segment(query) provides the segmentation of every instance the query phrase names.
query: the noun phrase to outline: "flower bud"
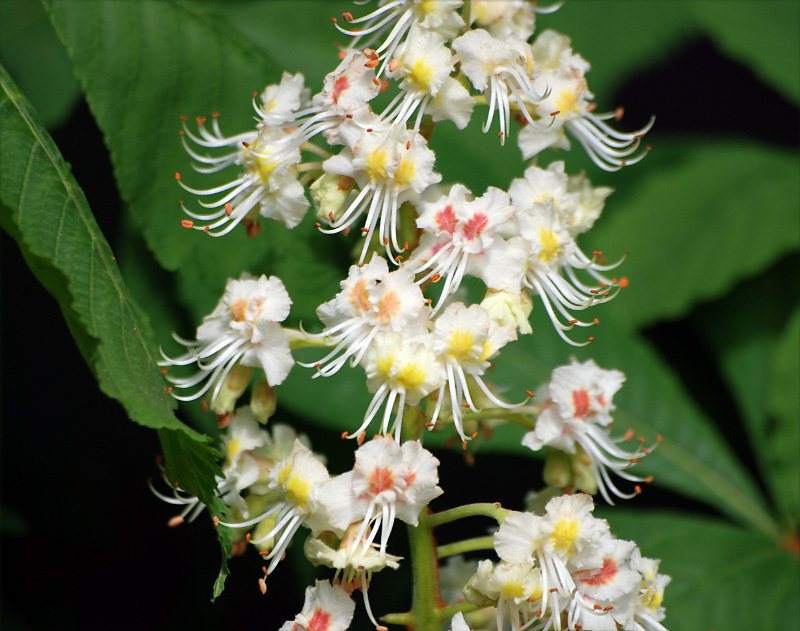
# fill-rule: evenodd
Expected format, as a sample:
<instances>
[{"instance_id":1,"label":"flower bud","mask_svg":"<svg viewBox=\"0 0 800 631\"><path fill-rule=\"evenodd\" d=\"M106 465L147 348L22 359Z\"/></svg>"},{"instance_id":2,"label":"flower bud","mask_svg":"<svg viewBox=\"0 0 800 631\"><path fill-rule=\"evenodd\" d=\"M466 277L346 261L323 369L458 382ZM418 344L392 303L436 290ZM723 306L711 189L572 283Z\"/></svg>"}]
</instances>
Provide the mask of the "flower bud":
<instances>
[{"instance_id":1,"label":"flower bud","mask_svg":"<svg viewBox=\"0 0 800 631\"><path fill-rule=\"evenodd\" d=\"M572 482L572 477L571 464L569 455L561 451L553 449L548 449L543 475L545 483L551 486L562 488L569 486Z\"/></svg>"},{"instance_id":2,"label":"flower bud","mask_svg":"<svg viewBox=\"0 0 800 631\"><path fill-rule=\"evenodd\" d=\"M314 181L309 188L311 196L317 207L316 217L333 223L340 218L345 207L345 203L354 185L354 180L347 176L325 173Z\"/></svg>"},{"instance_id":3,"label":"flower bud","mask_svg":"<svg viewBox=\"0 0 800 631\"><path fill-rule=\"evenodd\" d=\"M263 376L254 383L251 394L251 400L250 407L256 419L260 423L265 424L274 413L277 406L277 398L275 390L267 381L265 376Z\"/></svg>"},{"instance_id":4,"label":"flower bud","mask_svg":"<svg viewBox=\"0 0 800 631\"><path fill-rule=\"evenodd\" d=\"M248 366L236 365L229 371L219 392L211 402L210 408L216 415L223 416L233 412L237 401L247 388L253 373L253 368Z\"/></svg>"},{"instance_id":5,"label":"flower bud","mask_svg":"<svg viewBox=\"0 0 800 631\"><path fill-rule=\"evenodd\" d=\"M576 454L569 454L569 458L572 470L572 483L575 489L592 495L596 494L598 490L597 480L590 458L580 446L576 444Z\"/></svg>"},{"instance_id":6,"label":"flower bud","mask_svg":"<svg viewBox=\"0 0 800 631\"><path fill-rule=\"evenodd\" d=\"M487 290L481 305L493 320L501 325L513 326L522 334L532 334L532 328L528 320L533 308L533 304L526 292L516 293L503 290Z\"/></svg>"}]
</instances>

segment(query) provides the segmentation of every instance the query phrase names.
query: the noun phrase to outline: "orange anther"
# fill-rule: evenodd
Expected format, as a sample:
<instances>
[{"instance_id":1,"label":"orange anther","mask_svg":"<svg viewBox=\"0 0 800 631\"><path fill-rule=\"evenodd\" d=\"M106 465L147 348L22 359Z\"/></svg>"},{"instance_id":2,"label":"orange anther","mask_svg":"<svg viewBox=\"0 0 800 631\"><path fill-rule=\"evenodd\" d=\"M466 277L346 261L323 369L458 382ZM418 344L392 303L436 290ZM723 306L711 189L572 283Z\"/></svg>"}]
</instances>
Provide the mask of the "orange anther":
<instances>
[{"instance_id":1,"label":"orange anther","mask_svg":"<svg viewBox=\"0 0 800 631\"><path fill-rule=\"evenodd\" d=\"M472 434L471 438L474 439L477 437L478 433L477 431Z\"/></svg>"},{"instance_id":2,"label":"orange anther","mask_svg":"<svg viewBox=\"0 0 800 631\"><path fill-rule=\"evenodd\" d=\"M175 179L178 181L180 181L181 177L179 172L176 172L175 175Z\"/></svg>"},{"instance_id":3,"label":"orange anther","mask_svg":"<svg viewBox=\"0 0 800 631\"><path fill-rule=\"evenodd\" d=\"M185 521L183 517L179 516L175 516L170 519L169 518L168 525L170 527L175 527L181 525Z\"/></svg>"},{"instance_id":4,"label":"orange anther","mask_svg":"<svg viewBox=\"0 0 800 631\"><path fill-rule=\"evenodd\" d=\"M264 578L259 578L258 581L259 588L262 594L266 594L267 590L266 582L265 582Z\"/></svg>"},{"instance_id":5,"label":"orange anther","mask_svg":"<svg viewBox=\"0 0 800 631\"><path fill-rule=\"evenodd\" d=\"M357 444L360 446L364 441L366 436L366 432L365 431L361 431L363 432L358 436L357 440Z\"/></svg>"},{"instance_id":6,"label":"orange anther","mask_svg":"<svg viewBox=\"0 0 800 631\"><path fill-rule=\"evenodd\" d=\"M624 441L629 441L634 435L634 430L630 429L628 430L627 430L624 436Z\"/></svg>"},{"instance_id":7,"label":"orange anther","mask_svg":"<svg viewBox=\"0 0 800 631\"><path fill-rule=\"evenodd\" d=\"M641 494L642 492L641 486L637 485L634 488L634 489L637 494Z\"/></svg>"},{"instance_id":8,"label":"orange anther","mask_svg":"<svg viewBox=\"0 0 800 631\"><path fill-rule=\"evenodd\" d=\"M653 477L652 475L645 477L644 481L649 484L650 483L653 481Z\"/></svg>"},{"instance_id":9,"label":"orange anther","mask_svg":"<svg viewBox=\"0 0 800 631\"><path fill-rule=\"evenodd\" d=\"M179 117L181 121L186 121L188 120L188 116L183 115Z\"/></svg>"},{"instance_id":10,"label":"orange anther","mask_svg":"<svg viewBox=\"0 0 800 631\"><path fill-rule=\"evenodd\" d=\"M214 525L214 526L218 526L220 522L218 516L213 516L212 521Z\"/></svg>"},{"instance_id":11,"label":"orange anther","mask_svg":"<svg viewBox=\"0 0 800 631\"><path fill-rule=\"evenodd\" d=\"M348 12L350 11L346 11L342 13L342 19L346 22L352 22L354 18L353 17L352 13Z\"/></svg>"},{"instance_id":12,"label":"orange anther","mask_svg":"<svg viewBox=\"0 0 800 631\"><path fill-rule=\"evenodd\" d=\"M432 282L435 283L439 282L441 278L441 276L439 273L435 273L431 278Z\"/></svg>"},{"instance_id":13,"label":"orange anther","mask_svg":"<svg viewBox=\"0 0 800 631\"><path fill-rule=\"evenodd\" d=\"M338 54L338 57L340 61L344 60L347 54L345 50L340 50ZM335 18L333 18L333 21L336 22ZM348 117L352 117L352 115L348 115Z\"/></svg>"},{"instance_id":14,"label":"orange anther","mask_svg":"<svg viewBox=\"0 0 800 631\"><path fill-rule=\"evenodd\" d=\"M246 532L245 539L248 544L249 543L251 539L251 534L249 531L247 534Z\"/></svg>"},{"instance_id":15,"label":"orange anther","mask_svg":"<svg viewBox=\"0 0 800 631\"><path fill-rule=\"evenodd\" d=\"M624 288L628 286L629 282L628 278L627 277L623 277L622 279L621 277L619 284L620 288Z\"/></svg>"},{"instance_id":16,"label":"orange anther","mask_svg":"<svg viewBox=\"0 0 800 631\"><path fill-rule=\"evenodd\" d=\"M229 202L225 204L225 212L226 216L230 216L231 215L233 210L230 202Z\"/></svg>"},{"instance_id":17,"label":"orange anther","mask_svg":"<svg viewBox=\"0 0 800 631\"><path fill-rule=\"evenodd\" d=\"M526 395L532 398L535 396L533 392L530 390L525 390Z\"/></svg>"},{"instance_id":18,"label":"orange anther","mask_svg":"<svg viewBox=\"0 0 800 631\"><path fill-rule=\"evenodd\" d=\"M388 238L384 238L384 242L383 240L384 245L388 245L389 241L389 239Z\"/></svg>"},{"instance_id":19,"label":"orange anther","mask_svg":"<svg viewBox=\"0 0 800 631\"><path fill-rule=\"evenodd\" d=\"M388 66L389 71L392 72L396 71L399 67L400 63L399 59L395 58L392 58Z\"/></svg>"},{"instance_id":20,"label":"orange anther","mask_svg":"<svg viewBox=\"0 0 800 631\"><path fill-rule=\"evenodd\" d=\"M196 117L196 122L198 126L202 126L205 122L206 121L206 117Z\"/></svg>"},{"instance_id":21,"label":"orange anther","mask_svg":"<svg viewBox=\"0 0 800 631\"><path fill-rule=\"evenodd\" d=\"M365 67L369 68L373 68L377 66L379 64L379 60L377 59L371 59L365 63Z\"/></svg>"},{"instance_id":22,"label":"orange anther","mask_svg":"<svg viewBox=\"0 0 800 631\"><path fill-rule=\"evenodd\" d=\"M466 451L467 447L467 442L468 441L464 440L462 442L462 449Z\"/></svg>"},{"instance_id":23,"label":"orange anther","mask_svg":"<svg viewBox=\"0 0 800 631\"><path fill-rule=\"evenodd\" d=\"M411 146L411 142L409 139L406 144L406 149L409 150L410 150Z\"/></svg>"},{"instance_id":24,"label":"orange anther","mask_svg":"<svg viewBox=\"0 0 800 631\"><path fill-rule=\"evenodd\" d=\"M161 369L160 371L162 375L166 375L168 371L166 370L168 369Z\"/></svg>"},{"instance_id":25,"label":"orange anther","mask_svg":"<svg viewBox=\"0 0 800 631\"><path fill-rule=\"evenodd\" d=\"M645 442L645 439L643 437L639 437L637 438L638 442L643 443Z\"/></svg>"},{"instance_id":26,"label":"orange anther","mask_svg":"<svg viewBox=\"0 0 800 631\"><path fill-rule=\"evenodd\" d=\"M251 145L248 142L244 141L242 141L242 145L247 148Z\"/></svg>"},{"instance_id":27,"label":"orange anther","mask_svg":"<svg viewBox=\"0 0 800 631\"><path fill-rule=\"evenodd\" d=\"M663 436L659 434L657 434L656 437L657 442L662 442L663 440Z\"/></svg>"},{"instance_id":28,"label":"orange anther","mask_svg":"<svg viewBox=\"0 0 800 631\"><path fill-rule=\"evenodd\" d=\"M212 118L218 118L220 117L220 113L218 112L214 112L211 114Z\"/></svg>"},{"instance_id":29,"label":"orange anther","mask_svg":"<svg viewBox=\"0 0 800 631\"><path fill-rule=\"evenodd\" d=\"M346 439L348 435L348 432L344 430L340 436L341 439Z\"/></svg>"},{"instance_id":30,"label":"orange anther","mask_svg":"<svg viewBox=\"0 0 800 631\"><path fill-rule=\"evenodd\" d=\"M552 117L556 116L556 115L560 114L560 110L557 110L550 113L551 118Z\"/></svg>"},{"instance_id":31,"label":"orange anther","mask_svg":"<svg viewBox=\"0 0 800 631\"><path fill-rule=\"evenodd\" d=\"M321 223L319 222L315 222L315 224L314 224L316 228L320 228L321 227Z\"/></svg>"},{"instance_id":32,"label":"orange anther","mask_svg":"<svg viewBox=\"0 0 800 631\"><path fill-rule=\"evenodd\" d=\"M388 89L389 85L389 80L387 79L382 79L380 83L380 85L379 92L382 93L386 91Z\"/></svg>"},{"instance_id":33,"label":"orange anther","mask_svg":"<svg viewBox=\"0 0 800 631\"><path fill-rule=\"evenodd\" d=\"M171 394L173 390L173 387L171 386L169 386L166 390L168 394Z\"/></svg>"},{"instance_id":34,"label":"orange anther","mask_svg":"<svg viewBox=\"0 0 800 631\"><path fill-rule=\"evenodd\" d=\"M590 336L588 339L589 342L591 342L595 341L595 337L594 336Z\"/></svg>"}]
</instances>

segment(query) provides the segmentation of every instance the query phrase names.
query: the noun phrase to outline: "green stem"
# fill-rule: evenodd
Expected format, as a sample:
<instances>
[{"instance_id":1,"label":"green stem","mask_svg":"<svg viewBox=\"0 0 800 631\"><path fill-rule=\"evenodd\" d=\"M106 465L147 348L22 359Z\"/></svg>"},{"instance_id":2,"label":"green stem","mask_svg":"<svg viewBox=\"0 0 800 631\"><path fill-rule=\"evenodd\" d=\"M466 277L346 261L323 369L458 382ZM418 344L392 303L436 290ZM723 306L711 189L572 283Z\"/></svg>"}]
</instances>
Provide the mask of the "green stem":
<instances>
[{"instance_id":1,"label":"green stem","mask_svg":"<svg viewBox=\"0 0 800 631\"><path fill-rule=\"evenodd\" d=\"M485 536L483 537L473 538L439 546L438 549L438 557L442 558L477 550L489 550L494 548L494 540L493 536Z\"/></svg>"},{"instance_id":2,"label":"green stem","mask_svg":"<svg viewBox=\"0 0 800 631\"><path fill-rule=\"evenodd\" d=\"M423 525L431 528L463 518L473 516L488 516L500 524L511 511L505 509L498 503L474 503L450 509L437 513L426 516L423 520Z\"/></svg>"},{"instance_id":3,"label":"green stem","mask_svg":"<svg viewBox=\"0 0 800 631\"><path fill-rule=\"evenodd\" d=\"M436 551L432 531L422 520L419 526L407 526L412 564L413 589L412 606L408 628L414 631L440 631L439 604L440 600L437 576L437 562Z\"/></svg>"}]
</instances>

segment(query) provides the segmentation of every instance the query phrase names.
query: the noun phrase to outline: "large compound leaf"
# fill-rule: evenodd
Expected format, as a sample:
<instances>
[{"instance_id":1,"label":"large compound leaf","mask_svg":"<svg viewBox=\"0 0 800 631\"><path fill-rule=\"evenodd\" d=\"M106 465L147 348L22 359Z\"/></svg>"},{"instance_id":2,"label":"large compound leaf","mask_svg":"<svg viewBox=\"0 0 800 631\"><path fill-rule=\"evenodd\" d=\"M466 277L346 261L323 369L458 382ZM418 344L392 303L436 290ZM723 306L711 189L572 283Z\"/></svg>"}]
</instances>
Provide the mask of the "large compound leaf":
<instances>
[{"instance_id":1,"label":"large compound leaf","mask_svg":"<svg viewBox=\"0 0 800 631\"><path fill-rule=\"evenodd\" d=\"M201 189L219 182L191 176L188 158L179 141L180 116L188 116L193 127L195 118L219 112L222 130L232 134L253 128L250 93L281 77L278 69L258 50L232 35L223 22L187 2L123 1L108 2L99 1L46 3L57 31L65 43L91 109L109 147L120 193L161 265L171 270L181 267L220 294L227 277L236 276L262 259L264 242L249 242L241 229L221 240L180 228L179 221L185 218L177 203L184 198L188 207L197 208L194 197L182 191L175 181L175 173L186 171L186 182Z\"/></svg>"},{"instance_id":2,"label":"large compound leaf","mask_svg":"<svg viewBox=\"0 0 800 631\"><path fill-rule=\"evenodd\" d=\"M493 383L517 392L525 388L534 390L538 384L547 382L554 367L568 363L571 355L583 361L593 357L601 368L622 370L627 376L626 383L613 399L617 409L613 415L619 435L630 427L649 444L654 443L657 434L663 435L663 442L635 468L634 473L654 475L655 483L710 504L740 521L751 525L777 539L779 529L767 511L756 487L723 438L697 407L671 370L638 334L628 332L611 317L603 317L600 309L601 324L596 333L598 339L587 348L577 349L567 346L554 333L545 317L534 318L534 333L503 349L491 377Z\"/></svg>"},{"instance_id":3,"label":"large compound leaf","mask_svg":"<svg viewBox=\"0 0 800 631\"><path fill-rule=\"evenodd\" d=\"M800 560L761 534L746 530L718 520L677 513L633 511L619 508L597 512L608 519L613 533L619 537L636 541L645 557L661 559L660 572L673 577L663 596L667 614L663 624L669 629L685 631L779 629L792 625L786 621L797 619L800 588Z\"/></svg>"},{"instance_id":4,"label":"large compound leaf","mask_svg":"<svg viewBox=\"0 0 800 631\"><path fill-rule=\"evenodd\" d=\"M82 353L97 377L102 391L122 403L132 420L145 426L185 431L195 439L202 439L174 417L175 403L167 393L157 365L153 346L142 323L142 316L122 280L113 255L66 163L34 112L5 71L0 68L0 130L2 166L0 170L0 198L5 208L2 215L4 228L17 240L23 253L36 274L58 301Z\"/></svg>"},{"instance_id":5,"label":"large compound leaf","mask_svg":"<svg viewBox=\"0 0 800 631\"><path fill-rule=\"evenodd\" d=\"M215 495L218 454L204 443L209 439L180 422L173 413L175 402L167 393L156 360L157 356L145 318L124 283L111 250L99 229L83 194L60 153L30 105L0 65L0 223L18 243L31 269L59 303L71 332L104 393L120 402L133 421L158 430L168 459L167 466L172 478L214 510L220 510L220 501ZM214 594L220 593L225 570L224 563L229 545L220 532L223 551L223 573Z\"/></svg>"},{"instance_id":6,"label":"large compound leaf","mask_svg":"<svg viewBox=\"0 0 800 631\"><path fill-rule=\"evenodd\" d=\"M792 286L797 277L796 258L789 258L786 262L755 279L737 286L733 294L698 311L693 318L716 353L723 374L741 413L748 439L774 503L797 522L800 512L800 460L796 457L800 442L800 391L797 386L800 381L800 313L796 306L800 289Z\"/></svg>"},{"instance_id":7,"label":"large compound leaf","mask_svg":"<svg viewBox=\"0 0 800 631\"><path fill-rule=\"evenodd\" d=\"M685 314L694 304L726 294L737 282L754 275L800 244L800 225L797 220L797 210L800 206L800 162L796 153L761 145L729 142L695 144L691 152L681 145L662 142L658 150L666 155L659 162L659 170L612 195L607 201L607 216L580 240L584 251L601 250L612 260L629 248L631 253L616 273L632 278L624 299L613 302L605 308L632 326L643 326Z\"/></svg>"},{"instance_id":8,"label":"large compound leaf","mask_svg":"<svg viewBox=\"0 0 800 631\"><path fill-rule=\"evenodd\" d=\"M3 0L0 4L0 62L4 65L31 102L48 127L52 129L64 121L80 97L80 88L73 75L68 56L55 33L41 4L30 0Z\"/></svg>"},{"instance_id":9,"label":"large compound leaf","mask_svg":"<svg viewBox=\"0 0 800 631\"><path fill-rule=\"evenodd\" d=\"M796 104L800 103L800 38L797 33L800 22L800 4L792 0L774 0L769 2L735 1L722 2L706 0L702 2L691 2L687 8L697 21L699 27L712 35L717 43L730 55L742 61L785 96Z\"/></svg>"}]
</instances>

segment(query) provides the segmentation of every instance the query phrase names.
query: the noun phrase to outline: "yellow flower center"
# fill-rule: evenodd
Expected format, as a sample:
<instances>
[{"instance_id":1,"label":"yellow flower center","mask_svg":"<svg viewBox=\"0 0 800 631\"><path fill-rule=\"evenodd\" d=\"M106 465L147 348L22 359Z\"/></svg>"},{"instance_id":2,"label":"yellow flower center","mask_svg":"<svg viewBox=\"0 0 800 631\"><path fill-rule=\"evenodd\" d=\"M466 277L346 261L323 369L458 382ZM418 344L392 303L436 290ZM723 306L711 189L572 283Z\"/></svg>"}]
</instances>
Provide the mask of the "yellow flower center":
<instances>
[{"instance_id":1,"label":"yellow flower center","mask_svg":"<svg viewBox=\"0 0 800 631\"><path fill-rule=\"evenodd\" d=\"M394 184L396 188L404 188L409 186L414 177L416 170L413 160L402 159L395 174Z\"/></svg>"},{"instance_id":2,"label":"yellow flower center","mask_svg":"<svg viewBox=\"0 0 800 631\"><path fill-rule=\"evenodd\" d=\"M386 150L379 148L369 154L366 160L366 170L372 181L385 180L388 176L388 162L389 156Z\"/></svg>"},{"instance_id":3,"label":"yellow flower center","mask_svg":"<svg viewBox=\"0 0 800 631\"><path fill-rule=\"evenodd\" d=\"M576 96L576 92L572 90L564 90L559 92L555 99L556 108L562 115L566 114L579 113L579 108Z\"/></svg>"},{"instance_id":4,"label":"yellow flower center","mask_svg":"<svg viewBox=\"0 0 800 631\"><path fill-rule=\"evenodd\" d=\"M522 598L524 595L524 590L522 585L520 581L511 581L503 584L500 590L502 595L506 598Z\"/></svg>"},{"instance_id":5,"label":"yellow flower center","mask_svg":"<svg viewBox=\"0 0 800 631\"><path fill-rule=\"evenodd\" d=\"M448 339L449 348L448 351L450 356L454 359L459 360L471 357L473 353L474 337L470 331L455 329L449 334Z\"/></svg>"},{"instance_id":6,"label":"yellow flower center","mask_svg":"<svg viewBox=\"0 0 800 631\"><path fill-rule=\"evenodd\" d=\"M288 463L280 470L278 478L278 482L284 489L285 495L288 502L293 504L302 510L306 508L310 494L312 484L310 480L305 479L298 475L293 474L292 463Z\"/></svg>"},{"instance_id":7,"label":"yellow flower center","mask_svg":"<svg viewBox=\"0 0 800 631\"><path fill-rule=\"evenodd\" d=\"M409 69L408 79L416 88L422 91L430 91L430 83L433 77L433 68L422 59L417 59Z\"/></svg>"},{"instance_id":8,"label":"yellow flower center","mask_svg":"<svg viewBox=\"0 0 800 631\"><path fill-rule=\"evenodd\" d=\"M550 228L542 228L539 233L540 243L541 241L542 249L539 255L539 259L543 262L548 264L559 257L559 243L556 235Z\"/></svg>"},{"instance_id":9,"label":"yellow flower center","mask_svg":"<svg viewBox=\"0 0 800 631\"><path fill-rule=\"evenodd\" d=\"M571 557L571 550L579 534L579 525L577 521L567 518L563 518L556 523L554 527L553 532L550 537L553 547L557 550Z\"/></svg>"},{"instance_id":10,"label":"yellow flower center","mask_svg":"<svg viewBox=\"0 0 800 631\"><path fill-rule=\"evenodd\" d=\"M419 366L415 361L404 365L402 369L397 376L397 381L406 389L415 389L423 384L426 376L426 372L423 367Z\"/></svg>"}]
</instances>

